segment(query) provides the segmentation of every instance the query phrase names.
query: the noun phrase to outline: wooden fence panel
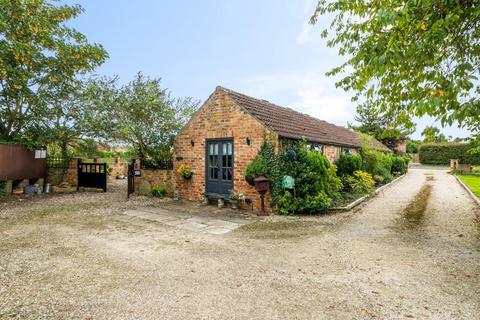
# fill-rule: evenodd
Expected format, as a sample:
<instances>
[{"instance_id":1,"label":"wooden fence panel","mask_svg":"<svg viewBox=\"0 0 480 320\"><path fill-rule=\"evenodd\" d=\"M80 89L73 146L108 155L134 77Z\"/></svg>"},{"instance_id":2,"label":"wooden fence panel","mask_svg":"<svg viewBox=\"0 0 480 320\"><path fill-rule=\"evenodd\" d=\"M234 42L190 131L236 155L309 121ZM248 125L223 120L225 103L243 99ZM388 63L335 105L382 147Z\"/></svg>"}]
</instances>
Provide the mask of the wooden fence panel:
<instances>
[{"instance_id":1,"label":"wooden fence panel","mask_svg":"<svg viewBox=\"0 0 480 320\"><path fill-rule=\"evenodd\" d=\"M46 158L35 158L35 151L31 151L22 145L18 145L0 144L0 181L21 179L44 178L46 175Z\"/></svg>"}]
</instances>

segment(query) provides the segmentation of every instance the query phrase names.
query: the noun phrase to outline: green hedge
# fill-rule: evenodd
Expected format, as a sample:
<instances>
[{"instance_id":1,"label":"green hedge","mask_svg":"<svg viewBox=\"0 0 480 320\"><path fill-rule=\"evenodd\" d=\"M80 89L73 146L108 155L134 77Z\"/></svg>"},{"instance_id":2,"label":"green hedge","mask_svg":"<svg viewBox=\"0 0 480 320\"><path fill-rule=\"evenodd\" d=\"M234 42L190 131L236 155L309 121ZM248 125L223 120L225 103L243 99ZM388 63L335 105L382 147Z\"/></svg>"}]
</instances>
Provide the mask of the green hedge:
<instances>
[{"instance_id":1,"label":"green hedge","mask_svg":"<svg viewBox=\"0 0 480 320\"><path fill-rule=\"evenodd\" d=\"M468 154L468 150L472 148L471 144L463 143L434 143L430 144L424 144L420 146L419 151L419 156L421 164L442 165L449 165L451 159L459 159L460 163L467 164L476 165L480 165L480 154Z\"/></svg>"}]
</instances>

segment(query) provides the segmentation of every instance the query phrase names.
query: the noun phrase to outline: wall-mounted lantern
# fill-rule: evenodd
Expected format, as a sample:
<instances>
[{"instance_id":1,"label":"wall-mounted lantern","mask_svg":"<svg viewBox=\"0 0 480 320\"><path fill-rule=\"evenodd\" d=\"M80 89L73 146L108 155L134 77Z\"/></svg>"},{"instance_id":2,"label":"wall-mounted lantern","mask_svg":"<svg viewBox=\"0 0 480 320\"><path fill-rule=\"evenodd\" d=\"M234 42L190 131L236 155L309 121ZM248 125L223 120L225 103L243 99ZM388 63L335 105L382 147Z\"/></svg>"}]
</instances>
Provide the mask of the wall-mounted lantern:
<instances>
[{"instance_id":1,"label":"wall-mounted lantern","mask_svg":"<svg viewBox=\"0 0 480 320\"><path fill-rule=\"evenodd\" d=\"M192 147L194 147L195 142L192 140L190 142Z\"/></svg>"},{"instance_id":2,"label":"wall-mounted lantern","mask_svg":"<svg viewBox=\"0 0 480 320\"><path fill-rule=\"evenodd\" d=\"M249 145L251 144L251 139L247 137L246 140L246 144Z\"/></svg>"}]
</instances>

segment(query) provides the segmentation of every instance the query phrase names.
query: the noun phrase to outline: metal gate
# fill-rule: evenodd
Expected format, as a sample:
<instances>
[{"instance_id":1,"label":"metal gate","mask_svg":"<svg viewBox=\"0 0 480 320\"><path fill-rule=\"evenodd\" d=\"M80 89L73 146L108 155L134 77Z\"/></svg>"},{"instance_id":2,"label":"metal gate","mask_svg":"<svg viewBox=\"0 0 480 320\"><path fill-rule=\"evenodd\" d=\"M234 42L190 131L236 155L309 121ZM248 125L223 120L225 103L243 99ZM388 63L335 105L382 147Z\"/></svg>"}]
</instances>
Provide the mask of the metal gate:
<instances>
[{"instance_id":1,"label":"metal gate","mask_svg":"<svg viewBox=\"0 0 480 320\"><path fill-rule=\"evenodd\" d=\"M107 192L107 163L85 163L79 162L78 167L78 181L77 190L81 187L96 188L103 189L104 192Z\"/></svg>"},{"instance_id":2,"label":"metal gate","mask_svg":"<svg viewBox=\"0 0 480 320\"><path fill-rule=\"evenodd\" d=\"M129 198L130 194L134 193L134 179L135 175L134 168L135 160L131 160L133 161L129 164L128 165L127 184L128 184L127 191L127 198Z\"/></svg>"}]
</instances>

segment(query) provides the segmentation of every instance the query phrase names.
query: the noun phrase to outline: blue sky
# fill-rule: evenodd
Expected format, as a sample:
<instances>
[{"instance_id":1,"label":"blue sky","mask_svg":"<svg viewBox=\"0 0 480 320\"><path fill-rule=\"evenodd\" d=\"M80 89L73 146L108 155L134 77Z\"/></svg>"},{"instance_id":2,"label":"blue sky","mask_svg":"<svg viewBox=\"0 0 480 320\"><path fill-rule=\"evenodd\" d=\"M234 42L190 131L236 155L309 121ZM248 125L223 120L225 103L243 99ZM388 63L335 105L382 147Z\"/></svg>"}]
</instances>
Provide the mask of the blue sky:
<instances>
[{"instance_id":1,"label":"blue sky","mask_svg":"<svg viewBox=\"0 0 480 320\"><path fill-rule=\"evenodd\" d=\"M87 36L89 41L102 44L111 56L95 73L109 75L119 75L121 82L129 82L139 70L152 77L161 77L164 86L170 89L175 96L189 96L204 101L218 85L298 110L339 125L345 125L353 120L355 104L350 101L351 95L334 86L335 79L324 76L326 72L343 61L337 54L336 50L327 48L324 40L320 38L320 32L329 22L324 18L314 27L307 23L315 4L315 0L170 0L139 0L135 1L119 0L70 0L66 2L80 4L86 11L70 24ZM418 119L417 131L412 137L420 139L420 132L427 125L435 124L434 119ZM441 129L448 136L469 136L467 132L454 127Z\"/></svg>"}]
</instances>

